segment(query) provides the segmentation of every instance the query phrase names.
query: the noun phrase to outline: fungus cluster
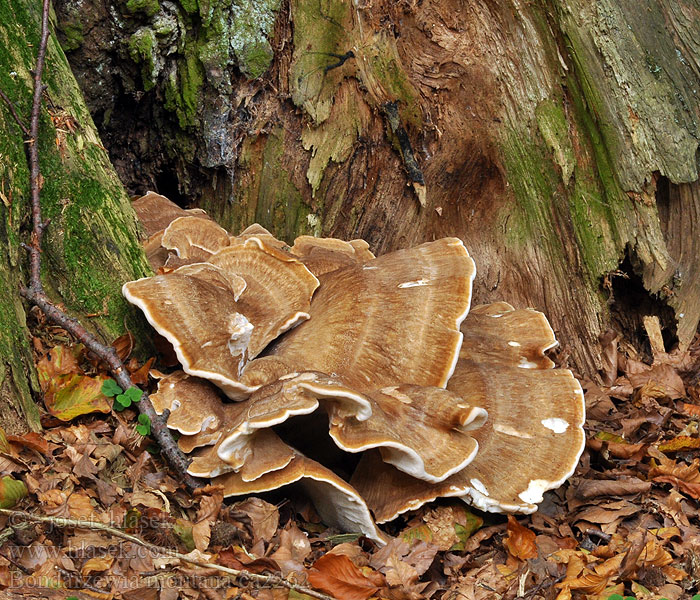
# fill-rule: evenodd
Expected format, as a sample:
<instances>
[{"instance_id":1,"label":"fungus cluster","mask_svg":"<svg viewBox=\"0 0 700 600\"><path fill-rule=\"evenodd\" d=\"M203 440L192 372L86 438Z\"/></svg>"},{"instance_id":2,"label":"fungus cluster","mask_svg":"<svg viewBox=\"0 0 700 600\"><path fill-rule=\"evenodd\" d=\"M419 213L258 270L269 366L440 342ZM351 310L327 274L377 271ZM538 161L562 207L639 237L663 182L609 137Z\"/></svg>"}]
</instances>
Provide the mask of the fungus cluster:
<instances>
[{"instance_id":1,"label":"fungus cluster","mask_svg":"<svg viewBox=\"0 0 700 600\"><path fill-rule=\"evenodd\" d=\"M133 203L148 235L147 254L157 275L124 284L123 294L173 346L182 369L162 378L152 399L157 412L169 411L168 426L180 432L179 447L193 458L188 472L223 485L226 497L271 491L299 481L326 523L347 531L358 531L382 544L386 536L375 526L439 497L459 497L485 511L533 513L546 491L557 487L572 474L583 448L584 399L580 385L568 370L556 368L544 352L557 343L544 314L530 309L518 310L502 302L470 308L475 266L460 239L446 238L374 258L365 242L299 236L291 248L256 224L234 237L199 211L187 211L151 192ZM352 472L334 467L349 456Z\"/></svg>"}]
</instances>

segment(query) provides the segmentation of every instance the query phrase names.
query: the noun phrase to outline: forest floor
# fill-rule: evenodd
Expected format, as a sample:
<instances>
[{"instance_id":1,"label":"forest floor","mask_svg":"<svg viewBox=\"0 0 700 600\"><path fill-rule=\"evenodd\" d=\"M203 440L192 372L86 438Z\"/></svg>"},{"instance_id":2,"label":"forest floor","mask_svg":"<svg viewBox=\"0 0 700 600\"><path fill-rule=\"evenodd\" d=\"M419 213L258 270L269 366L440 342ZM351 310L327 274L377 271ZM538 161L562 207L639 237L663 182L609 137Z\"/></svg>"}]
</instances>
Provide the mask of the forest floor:
<instances>
[{"instance_id":1,"label":"forest floor","mask_svg":"<svg viewBox=\"0 0 700 600\"><path fill-rule=\"evenodd\" d=\"M584 381L587 409L587 446L574 476L559 489L548 493L536 514L513 517L478 512L459 501L434 502L391 523L386 529L394 539L383 549L364 539L327 530L304 497L249 498L239 502L222 501L221 490L211 485L193 496L168 470L137 420L136 410L114 411L99 390L107 376L100 366L89 361L79 346L66 346L66 333L39 320L34 327L34 347L45 398L44 432L20 436L0 435L0 507L48 517L50 521L36 524L20 513L0 517L0 598L168 600L189 599L310 598L302 592L281 587L269 573L341 600L392 599L488 600L502 599L555 600L698 599L700 576L700 335L686 354L657 352L651 365L616 349L626 344L611 344L607 387ZM259 579L231 577L206 563L263 575ZM143 366L131 362L134 383L147 384L150 362ZM109 525L144 541L145 547L96 527ZM200 562L198 566L154 550L154 546L169 548ZM93 528L79 528L59 519L90 520ZM117 342L122 356L130 352L127 336Z\"/></svg>"}]
</instances>

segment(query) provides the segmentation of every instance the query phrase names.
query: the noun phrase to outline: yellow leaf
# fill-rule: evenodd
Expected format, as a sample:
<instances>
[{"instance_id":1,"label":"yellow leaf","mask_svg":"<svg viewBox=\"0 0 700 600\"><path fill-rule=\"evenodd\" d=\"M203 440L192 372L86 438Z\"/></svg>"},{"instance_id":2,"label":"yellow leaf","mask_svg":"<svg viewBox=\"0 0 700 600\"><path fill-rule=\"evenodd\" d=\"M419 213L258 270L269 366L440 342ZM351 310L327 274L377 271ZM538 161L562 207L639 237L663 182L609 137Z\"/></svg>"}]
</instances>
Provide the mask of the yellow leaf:
<instances>
[{"instance_id":1,"label":"yellow leaf","mask_svg":"<svg viewBox=\"0 0 700 600\"><path fill-rule=\"evenodd\" d=\"M594 437L602 441L606 441L624 444L630 443L622 437L616 434L609 432L603 431L599 431Z\"/></svg>"},{"instance_id":2,"label":"yellow leaf","mask_svg":"<svg viewBox=\"0 0 700 600\"><path fill-rule=\"evenodd\" d=\"M414 540L418 540L427 542L431 542L433 538L433 533L428 525L423 524L418 526L407 529L401 533L401 538L406 542L410 543Z\"/></svg>"},{"instance_id":3,"label":"yellow leaf","mask_svg":"<svg viewBox=\"0 0 700 600\"><path fill-rule=\"evenodd\" d=\"M63 421L69 421L78 416L95 412L109 413L111 409L109 402L102 392L102 384L108 378L103 376L91 377L75 374L59 376L51 380L45 393L44 402L48 411L57 418Z\"/></svg>"},{"instance_id":4,"label":"yellow leaf","mask_svg":"<svg viewBox=\"0 0 700 600\"><path fill-rule=\"evenodd\" d=\"M658 449L664 452L674 452L685 449L693 449L700 448L700 438L695 438L688 436L679 436L664 442L658 445Z\"/></svg>"},{"instance_id":5,"label":"yellow leaf","mask_svg":"<svg viewBox=\"0 0 700 600\"><path fill-rule=\"evenodd\" d=\"M81 570L81 575L86 576L94 572L99 572L104 571L110 568L114 560L114 556L106 556L104 557L94 557L87 560L84 564Z\"/></svg>"}]
</instances>

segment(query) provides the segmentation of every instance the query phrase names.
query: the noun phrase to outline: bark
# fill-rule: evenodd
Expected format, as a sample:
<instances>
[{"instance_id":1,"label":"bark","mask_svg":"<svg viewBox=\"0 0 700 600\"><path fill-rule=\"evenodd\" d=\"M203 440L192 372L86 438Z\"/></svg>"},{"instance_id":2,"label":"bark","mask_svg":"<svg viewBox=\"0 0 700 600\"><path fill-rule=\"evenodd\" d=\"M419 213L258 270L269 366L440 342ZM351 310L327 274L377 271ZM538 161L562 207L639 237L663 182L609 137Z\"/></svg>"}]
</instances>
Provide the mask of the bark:
<instances>
[{"instance_id":1,"label":"bark","mask_svg":"<svg viewBox=\"0 0 700 600\"><path fill-rule=\"evenodd\" d=\"M110 163L65 57L55 37L50 37L48 47L44 80L47 85L41 117L39 141L40 165L43 178L42 207L44 219L51 219L44 233L42 260L44 286L53 298L64 305L68 313L79 318L103 341L110 342L128 327L138 336L145 330L143 322L121 297L120 288L123 281L148 274L149 269L139 244L136 221L127 196ZM31 213L29 207L29 177L22 131L5 103L0 103L0 213L0 407L0 425L9 433L39 428L39 412L32 395L40 393L34 369L25 307L20 299L19 290L26 281L26 255L20 244L26 240L31 229ZM30 72L35 62L40 31L41 3L24 0L0 0L0 86L28 127L32 98L32 80Z\"/></svg>"},{"instance_id":2,"label":"bark","mask_svg":"<svg viewBox=\"0 0 700 600\"><path fill-rule=\"evenodd\" d=\"M64 37L82 81L89 81L89 101L99 116L110 115L104 131L120 173L135 192L148 186L200 205L234 232L256 220L289 241L303 233L365 238L377 254L449 234L463 238L477 261L476 302L503 300L547 312L570 364L592 376L601 366L599 335L617 329L643 350L647 343L640 319L649 313L659 316L668 345L688 346L700 321L700 188L697 165L700 71L700 8L694 0L611 0L493 1L289 0L282 2L180 0L179 4L91 0L88 20L99 34L75 36L74 0L60 0ZM98 58L108 64L124 94L100 93L88 68ZM120 19L99 18L120 13Z\"/></svg>"}]
</instances>

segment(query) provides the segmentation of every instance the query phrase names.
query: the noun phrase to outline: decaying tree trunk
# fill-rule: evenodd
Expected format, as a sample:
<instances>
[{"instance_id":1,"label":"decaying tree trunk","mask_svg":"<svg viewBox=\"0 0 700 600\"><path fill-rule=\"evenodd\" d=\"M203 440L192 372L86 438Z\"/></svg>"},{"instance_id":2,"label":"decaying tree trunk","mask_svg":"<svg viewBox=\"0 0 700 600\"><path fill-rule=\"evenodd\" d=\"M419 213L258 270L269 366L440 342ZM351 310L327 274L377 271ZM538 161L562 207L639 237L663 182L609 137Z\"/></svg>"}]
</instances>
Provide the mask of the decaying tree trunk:
<instances>
[{"instance_id":1,"label":"decaying tree trunk","mask_svg":"<svg viewBox=\"0 0 700 600\"><path fill-rule=\"evenodd\" d=\"M73 315L78 317L103 340L110 342L128 326L138 337L145 325L121 297L120 288L124 280L145 275L150 271L140 247L135 219L125 192L112 168L64 55L55 38L49 38L44 81L47 85L40 125L39 150L43 177L42 208L50 222L44 234L43 252L44 282L47 291ZM29 201L29 177L22 131L6 103L0 101L0 226L2 233L0 260L0 424L9 434L39 427L39 414L31 393L39 390L34 370L25 310L19 294L20 285L26 284L26 253L19 244L27 239L31 228ZM32 101L32 79L30 71L35 63L41 23L41 3L28 0L0 0L0 88L12 103L23 124L28 127Z\"/></svg>"},{"instance_id":2,"label":"decaying tree trunk","mask_svg":"<svg viewBox=\"0 0 700 600\"><path fill-rule=\"evenodd\" d=\"M652 313L660 318L668 345L688 346L700 319L700 189L697 166L700 72L700 8L694 0L490 0L310 0L130 2L86 1L58 0L60 19L66 44L119 171L133 192L152 188L202 206L233 232L256 220L288 241L303 233L365 238L377 253L451 234L463 238L477 261L476 302L501 300L546 311L571 362L581 373L594 374L601 366L599 335L613 328L644 347L641 317ZM114 77L104 93L96 88L98 62Z\"/></svg>"}]
</instances>

